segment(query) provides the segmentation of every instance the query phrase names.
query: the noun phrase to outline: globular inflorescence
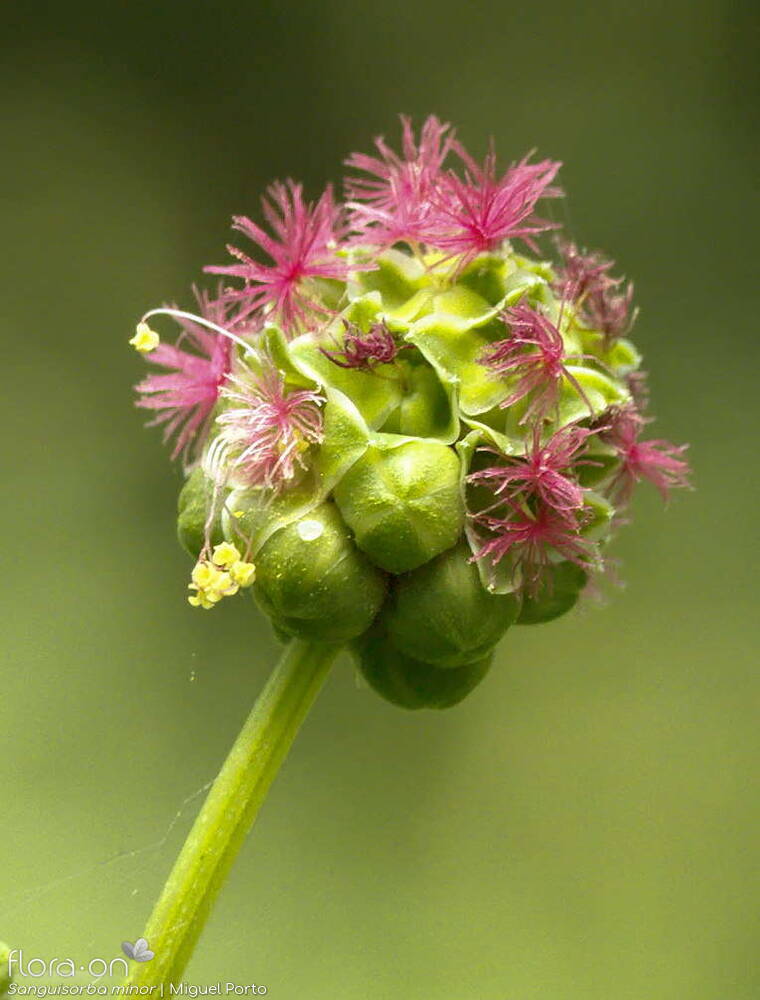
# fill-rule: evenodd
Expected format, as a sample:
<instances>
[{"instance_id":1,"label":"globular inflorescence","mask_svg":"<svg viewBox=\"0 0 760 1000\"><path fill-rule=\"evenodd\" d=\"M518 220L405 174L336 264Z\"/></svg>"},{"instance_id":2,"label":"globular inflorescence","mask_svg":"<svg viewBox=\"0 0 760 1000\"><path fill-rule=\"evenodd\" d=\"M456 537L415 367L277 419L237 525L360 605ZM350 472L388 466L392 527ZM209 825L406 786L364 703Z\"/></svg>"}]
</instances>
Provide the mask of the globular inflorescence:
<instances>
[{"instance_id":1,"label":"globular inflorescence","mask_svg":"<svg viewBox=\"0 0 760 1000\"><path fill-rule=\"evenodd\" d=\"M523 159L501 171L492 149L480 164L464 149L449 126L430 116L417 136L405 117L400 153L378 138L374 154L352 154L342 202L328 189L312 203L294 181L272 184L263 201L263 223L236 216L230 262L205 268L219 277L213 290L195 291L197 306L191 313L170 306L145 314L130 342L158 369L137 385L138 406L152 411L187 475L179 503L179 538L195 558L189 602L205 609L249 586L281 637L350 643L362 672L379 693L405 707L445 707L461 699L486 674L494 647L511 625L547 622L571 608L592 577L603 571L609 541L639 481L650 480L664 496L689 482L683 447L646 436L646 390L640 355L629 337L634 320L633 285L612 274L613 262L564 238L536 206L561 196L556 161ZM181 330L175 343L164 343L148 321L160 314L172 317Z\"/></svg>"}]
</instances>

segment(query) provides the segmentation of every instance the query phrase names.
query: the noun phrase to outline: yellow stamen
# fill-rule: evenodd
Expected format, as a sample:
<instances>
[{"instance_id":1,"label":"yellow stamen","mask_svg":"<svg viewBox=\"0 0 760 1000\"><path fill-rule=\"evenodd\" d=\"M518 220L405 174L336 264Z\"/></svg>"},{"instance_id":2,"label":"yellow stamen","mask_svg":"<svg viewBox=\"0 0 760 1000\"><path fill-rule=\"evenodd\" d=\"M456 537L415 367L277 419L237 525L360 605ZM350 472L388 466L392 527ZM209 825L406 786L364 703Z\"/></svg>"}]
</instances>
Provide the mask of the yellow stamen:
<instances>
[{"instance_id":1,"label":"yellow stamen","mask_svg":"<svg viewBox=\"0 0 760 1000\"><path fill-rule=\"evenodd\" d=\"M213 586L216 579L220 571L208 562L203 561L197 563L193 569L191 576L192 582L196 589L206 589Z\"/></svg>"},{"instance_id":2,"label":"yellow stamen","mask_svg":"<svg viewBox=\"0 0 760 1000\"><path fill-rule=\"evenodd\" d=\"M188 588L196 592L187 597L192 607L212 608L225 597L235 595L241 587L253 582L254 566L242 561L237 548L229 543L222 543L214 549L213 558L225 565L229 565L229 571L225 571L213 562L206 560L200 561L194 566Z\"/></svg>"},{"instance_id":3,"label":"yellow stamen","mask_svg":"<svg viewBox=\"0 0 760 1000\"><path fill-rule=\"evenodd\" d=\"M148 353L154 350L159 346L160 340L159 335L144 322L140 322L136 328L136 332L129 342L139 352L144 353Z\"/></svg>"},{"instance_id":4,"label":"yellow stamen","mask_svg":"<svg viewBox=\"0 0 760 1000\"><path fill-rule=\"evenodd\" d=\"M236 546L227 542L223 542L215 547L212 558L214 563L218 566L228 569L235 563L239 561L241 557L240 553Z\"/></svg>"},{"instance_id":5,"label":"yellow stamen","mask_svg":"<svg viewBox=\"0 0 760 1000\"><path fill-rule=\"evenodd\" d=\"M229 572L233 580L242 588L248 587L255 581L256 569L254 564L240 560L236 562L229 568Z\"/></svg>"}]
</instances>

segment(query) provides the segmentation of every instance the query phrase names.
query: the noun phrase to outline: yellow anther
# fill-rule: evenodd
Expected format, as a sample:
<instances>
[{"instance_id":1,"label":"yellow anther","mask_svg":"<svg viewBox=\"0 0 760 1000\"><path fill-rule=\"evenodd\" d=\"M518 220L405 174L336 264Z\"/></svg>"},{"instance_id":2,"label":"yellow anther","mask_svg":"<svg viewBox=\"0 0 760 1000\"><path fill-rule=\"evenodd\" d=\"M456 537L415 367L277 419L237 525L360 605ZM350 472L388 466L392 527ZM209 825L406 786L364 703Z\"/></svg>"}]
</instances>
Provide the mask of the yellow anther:
<instances>
[{"instance_id":1,"label":"yellow anther","mask_svg":"<svg viewBox=\"0 0 760 1000\"><path fill-rule=\"evenodd\" d=\"M196 595L192 595L188 597L188 601L192 606L203 608L207 610L212 608L214 604L208 600L203 592L200 592Z\"/></svg>"},{"instance_id":2,"label":"yellow anther","mask_svg":"<svg viewBox=\"0 0 760 1000\"><path fill-rule=\"evenodd\" d=\"M144 322L140 322L136 328L136 332L129 342L138 351L142 353L148 353L154 350L159 346L160 340L159 335Z\"/></svg>"},{"instance_id":3,"label":"yellow anther","mask_svg":"<svg viewBox=\"0 0 760 1000\"><path fill-rule=\"evenodd\" d=\"M246 510L236 510L238 511L234 511L232 516L238 519L244 516L246 512L244 511Z\"/></svg>"},{"instance_id":4,"label":"yellow anther","mask_svg":"<svg viewBox=\"0 0 760 1000\"><path fill-rule=\"evenodd\" d=\"M229 569L232 565L240 560L241 556L239 551L235 545L227 542L223 542L215 547L212 556L214 564L225 569Z\"/></svg>"},{"instance_id":5,"label":"yellow anther","mask_svg":"<svg viewBox=\"0 0 760 1000\"><path fill-rule=\"evenodd\" d=\"M240 560L236 562L229 568L229 572L233 580L242 588L248 587L255 581L256 569L254 564Z\"/></svg>"},{"instance_id":6,"label":"yellow anther","mask_svg":"<svg viewBox=\"0 0 760 1000\"><path fill-rule=\"evenodd\" d=\"M218 569L210 563L205 561L202 561L197 563L193 569L191 576L192 582L191 586L195 586L196 589L206 589L213 586L216 579L219 573Z\"/></svg>"},{"instance_id":7,"label":"yellow anther","mask_svg":"<svg viewBox=\"0 0 760 1000\"><path fill-rule=\"evenodd\" d=\"M214 551L213 557L226 563L231 560L230 571L225 571L211 561L203 560L196 563L191 576L192 582L188 585L189 589L196 592L188 596L188 602L194 607L211 608L221 601L224 597L236 594L241 586L240 578L252 583L253 577L253 566L241 561L236 547L228 543L221 543ZM243 567L244 573L238 568Z\"/></svg>"},{"instance_id":8,"label":"yellow anther","mask_svg":"<svg viewBox=\"0 0 760 1000\"><path fill-rule=\"evenodd\" d=\"M213 595L218 595L218 600L225 596L231 596L237 592L239 588L237 584L233 582L231 575L227 572L219 572L217 577L212 586L206 590L210 599L213 599Z\"/></svg>"}]
</instances>

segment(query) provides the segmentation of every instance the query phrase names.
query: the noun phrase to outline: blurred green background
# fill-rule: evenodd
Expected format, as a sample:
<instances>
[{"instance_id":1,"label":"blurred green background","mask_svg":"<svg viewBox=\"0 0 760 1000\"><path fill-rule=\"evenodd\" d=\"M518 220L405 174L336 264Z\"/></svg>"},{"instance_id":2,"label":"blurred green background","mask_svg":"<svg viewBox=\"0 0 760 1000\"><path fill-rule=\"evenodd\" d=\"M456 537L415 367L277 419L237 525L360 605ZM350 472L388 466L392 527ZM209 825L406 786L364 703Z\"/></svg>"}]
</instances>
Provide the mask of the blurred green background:
<instances>
[{"instance_id":1,"label":"blurred green background","mask_svg":"<svg viewBox=\"0 0 760 1000\"><path fill-rule=\"evenodd\" d=\"M579 242L608 249L636 283L641 313L636 336L650 370L658 434L691 442L697 492L679 495L664 513L653 490L644 489L616 548L627 585L606 607L507 635L493 673L471 698L448 714L404 714L357 685L348 661L341 661L300 736L226 890L189 972L191 982L255 981L283 1000L397 998L413 1000L755 1000L760 994L760 732L754 575L757 330L757 99L754 3L742 2L474 4L418 2L220 5L176 0L149 5L78 1L7 10L0 50L3 413L2 522L4 526L0 706L3 751L0 936L31 956L112 957L140 930L197 806L199 791L213 776L278 652L266 625L242 598L206 617L184 603L188 562L174 541L174 503L179 481L155 432L145 432L130 389L144 369L126 343L142 310L169 298L183 300L204 263L223 262L230 214L256 211L259 192L272 178L294 174L314 193L379 131L396 138L398 111L450 119L477 153L493 134L505 161L534 147L565 162L562 216Z\"/></svg>"}]
</instances>

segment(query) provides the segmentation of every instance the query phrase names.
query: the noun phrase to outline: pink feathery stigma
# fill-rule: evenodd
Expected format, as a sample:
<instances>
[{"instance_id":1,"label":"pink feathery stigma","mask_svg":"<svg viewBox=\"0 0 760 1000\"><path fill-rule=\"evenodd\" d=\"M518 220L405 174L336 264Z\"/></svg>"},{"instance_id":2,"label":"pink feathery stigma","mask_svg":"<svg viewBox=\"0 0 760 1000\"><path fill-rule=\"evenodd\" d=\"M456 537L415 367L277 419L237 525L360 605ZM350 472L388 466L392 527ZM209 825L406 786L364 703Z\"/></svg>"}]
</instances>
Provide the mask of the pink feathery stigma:
<instances>
[{"instance_id":1,"label":"pink feathery stigma","mask_svg":"<svg viewBox=\"0 0 760 1000\"><path fill-rule=\"evenodd\" d=\"M631 405L614 409L604 417L606 426L601 431L601 438L615 449L621 464L609 487L610 495L616 503L624 505L629 501L636 484L643 479L650 480L659 491L663 499L667 501L671 488L689 488L690 468L688 462L682 457L688 445L677 446L663 439L639 440L639 436L646 421Z\"/></svg>"},{"instance_id":2,"label":"pink feathery stigma","mask_svg":"<svg viewBox=\"0 0 760 1000\"><path fill-rule=\"evenodd\" d=\"M583 356L565 356L562 337L557 328L548 318L527 305L518 305L505 311L502 318L511 333L508 337L491 345L484 353L482 362L497 375L515 380L513 389L500 405L504 409L527 397L532 397L520 422L524 424L535 419L541 421L558 408L563 376L573 386L593 415L593 408L579 383L567 368L566 361L581 361Z\"/></svg>"},{"instance_id":3,"label":"pink feathery stigma","mask_svg":"<svg viewBox=\"0 0 760 1000\"><path fill-rule=\"evenodd\" d=\"M472 558L485 558L495 565L508 555L512 559L515 575L520 575L525 593L534 594L540 590L546 579L546 572L552 563L552 557L558 556L588 570L593 568L600 562L596 547L579 534L580 523L578 517L571 518L540 504L535 513L516 506L506 517L496 517L486 513L475 515L474 521L486 530L489 536Z\"/></svg>"},{"instance_id":4,"label":"pink feathery stigma","mask_svg":"<svg viewBox=\"0 0 760 1000\"><path fill-rule=\"evenodd\" d=\"M603 333L608 344L628 333L635 320L636 312L631 310L634 288L630 281L622 289L623 277L613 277L608 273L615 263L597 253L580 251L575 244L560 242L563 263L554 287L564 300L578 303L582 310L582 319L589 326Z\"/></svg>"},{"instance_id":5,"label":"pink feathery stigma","mask_svg":"<svg viewBox=\"0 0 760 1000\"><path fill-rule=\"evenodd\" d=\"M346 279L349 264L335 253L337 243L345 234L339 208L334 202L331 187L326 189L315 205L304 202L302 185L288 180L272 184L267 190L268 198L262 198L263 214L274 236L268 233L249 218L242 216L233 217L233 226L259 247L272 260L270 265L255 260L234 247L228 245L228 251L240 262L232 265L206 267L205 271L244 279L245 285L242 289L229 289L224 293L227 300L239 304L241 319L254 318L260 322L267 313L284 324L288 333L303 320L309 311L326 312L318 298L310 295L303 282L308 278Z\"/></svg>"},{"instance_id":6,"label":"pink feathery stigma","mask_svg":"<svg viewBox=\"0 0 760 1000\"><path fill-rule=\"evenodd\" d=\"M583 306L589 325L594 329L602 332L608 345L627 334L635 322L637 310L631 308L633 299L634 287L632 282L628 282L622 290L616 292L616 285L603 290L593 291L587 296Z\"/></svg>"},{"instance_id":7,"label":"pink feathery stigma","mask_svg":"<svg viewBox=\"0 0 760 1000\"><path fill-rule=\"evenodd\" d=\"M534 428L532 439L528 445L525 457L505 456L493 449L480 449L498 455L500 463L473 473L467 478L469 482L481 484L492 489L496 501L489 510L504 503L513 505L520 500L536 499L560 514L567 514L583 507L583 490L573 475L573 470L583 464L591 464L589 460L579 459L578 454L593 431L572 424L560 429L542 444L539 423Z\"/></svg>"},{"instance_id":8,"label":"pink feathery stigma","mask_svg":"<svg viewBox=\"0 0 760 1000\"><path fill-rule=\"evenodd\" d=\"M562 260L554 286L556 292L563 300L573 302L583 298L590 293L604 292L620 283L620 279L612 278L608 272L614 265L614 261L604 258L600 253L581 251L575 243L559 240L558 244Z\"/></svg>"},{"instance_id":9,"label":"pink feathery stigma","mask_svg":"<svg viewBox=\"0 0 760 1000\"><path fill-rule=\"evenodd\" d=\"M321 443L323 435L322 397L314 391L287 389L281 374L272 368L260 376L229 376L222 393L224 399L236 405L220 414L217 421L221 429L219 443L230 462L236 476L250 486L268 488L277 491L292 481L299 467L305 468L304 453L309 445Z\"/></svg>"},{"instance_id":10,"label":"pink feathery stigma","mask_svg":"<svg viewBox=\"0 0 760 1000\"><path fill-rule=\"evenodd\" d=\"M531 165L527 158L509 168L499 177L496 170L496 157L493 148L487 155L482 166L478 165L458 142L453 146L466 167L464 180L451 170L446 174L436 200L437 216L435 231L428 242L451 256L461 256L460 268L480 254L498 249L505 240L521 238L531 247L535 246L531 237L557 226L534 215L534 208L540 198L561 196L561 189L550 185L562 164L547 159Z\"/></svg>"},{"instance_id":11,"label":"pink feathery stigma","mask_svg":"<svg viewBox=\"0 0 760 1000\"><path fill-rule=\"evenodd\" d=\"M135 406L157 412L152 425L164 425L164 441L176 435L172 458L183 455L187 465L196 458L206 439L211 416L219 395L221 385L230 369L232 341L187 318L177 318L181 333L174 346L162 343L147 356L150 362L169 370L168 374L151 374L134 388L139 395ZM207 292L194 289L201 317L221 327L231 326L229 305L220 298L211 299Z\"/></svg>"},{"instance_id":12,"label":"pink feathery stigma","mask_svg":"<svg viewBox=\"0 0 760 1000\"><path fill-rule=\"evenodd\" d=\"M648 407L650 395L648 383L648 376L646 372L642 371L636 371L628 374L625 379L626 384L636 407L639 412L643 412Z\"/></svg>"},{"instance_id":13,"label":"pink feathery stigma","mask_svg":"<svg viewBox=\"0 0 760 1000\"><path fill-rule=\"evenodd\" d=\"M376 138L375 143L379 156L355 153L346 160L347 166L369 176L347 178L345 184L352 229L360 235L355 242L371 242L384 247L397 242L426 243L435 222L433 198L438 186L444 161L452 149L453 137L448 124L440 122L435 116L428 116L421 129L419 143L415 139L411 121L407 116L401 116L403 135L401 157L387 145L383 137Z\"/></svg>"},{"instance_id":14,"label":"pink feathery stigma","mask_svg":"<svg viewBox=\"0 0 760 1000\"><path fill-rule=\"evenodd\" d=\"M342 350L319 349L327 358L340 367L348 369L356 369L368 372L379 365L393 363L400 349L384 323L375 323L365 335L355 324L347 323Z\"/></svg>"}]
</instances>

